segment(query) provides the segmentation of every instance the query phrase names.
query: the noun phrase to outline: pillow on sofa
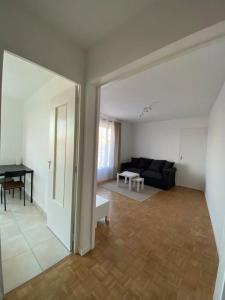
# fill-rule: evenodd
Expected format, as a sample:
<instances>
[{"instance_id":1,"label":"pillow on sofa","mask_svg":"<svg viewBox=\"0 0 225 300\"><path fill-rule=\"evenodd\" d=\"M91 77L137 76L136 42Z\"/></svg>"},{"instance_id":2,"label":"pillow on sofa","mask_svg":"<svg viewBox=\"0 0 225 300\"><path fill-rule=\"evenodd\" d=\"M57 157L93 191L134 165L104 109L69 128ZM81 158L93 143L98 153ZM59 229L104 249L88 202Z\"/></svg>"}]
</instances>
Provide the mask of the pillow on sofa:
<instances>
[{"instance_id":1,"label":"pillow on sofa","mask_svg":"<svg viewBox=\"0 0 225 300\"><path fill-rule=\"evenodd\" d=\"M165 160L153 160L150 165L149 168L149 170L157 172L161 172L163 167L165 163Z\"/></svg>"},{"instance_id":2,"label":"pillow on sofa","mask_svg":"<svg viewBox=\"0 0 225 300\"><path fill-rule=\"evenodd\" d=\"M134 173L138 173L140 175L142 171L142 169L137 168L133 167L129 167L129 169L128 167L126 171L133 172Z\"/></svg>"},{"instance_id":3,"label":"pillow on sofa","mask_svg":"<svg viewBox=\"0 0 225 300\"><path fill-rule=\"evenodd\" d=\"M132 156L131 160L132 164L132 167L139 168L139 164L140 158L133 158Z\"/></svg>"},{"instance_id":4,"label":"pillow on sofa","mask_svg":"<svg viewBox=\"0 0 225 300\"><path fill-rule=\"evenodd\" d=\"M174 162L165 161L165 163L163 167L163 169L173 168L172 167L174 166Z\"/></svg>"},{"instance_id":5,"label":"pillow on sofa","mask_svg":"<svg viewBox=\"0 0 225 300\"><path fill-rule=\"evenodd\" d=\"M160 180L161 180L163 176L162 173L149 170L145 170L147 171L142 172L142 177L147 178L155 179Z\"/></svg>"},{"instance_id":6,"label":"pillow on sofa","mask_svg":"<svg viewBox=\"0 0 225 300\"><path fill-rule=\"evenodd\" d=\"M140 169L144 169L144 170L148 169L149 166L152 160L147 158L140 158L138 166Z\"/></svg>"}]
</instances>

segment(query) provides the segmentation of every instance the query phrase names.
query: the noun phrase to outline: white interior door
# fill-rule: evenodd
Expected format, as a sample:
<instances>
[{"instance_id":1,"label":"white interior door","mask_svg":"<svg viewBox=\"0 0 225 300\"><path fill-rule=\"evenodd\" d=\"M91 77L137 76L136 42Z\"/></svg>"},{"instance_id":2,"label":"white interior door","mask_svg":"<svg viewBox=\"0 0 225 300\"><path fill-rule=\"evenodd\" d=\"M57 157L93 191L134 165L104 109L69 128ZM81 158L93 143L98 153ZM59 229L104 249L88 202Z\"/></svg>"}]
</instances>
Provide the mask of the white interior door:
<instances>
[{"instance_id":1,"label":"white interior door","mask_svg":"<svg viewBox=\"0 0 225 300\"><path fill-rule=\"evenodd\" d=\"M205 161L206 157L207 135L207 128L188 128L186 129L181 129L180 134L180 161L178 167L179 185L196 189L204 191L205 185Z\"/></svg>"},{"instance_id":2,"label":"white interior door","mask_svg":"<svg viewBox=\"0 0 225 300\"><path fill-rule=\"evenodd\" d=\"M74 182L74 165L75 123L75 101L76 97L75 92L75 87L74 87L57 96L51 101L50 116L50 147L49 170L49 185L47 217L47 224L54 234L60 239L67 249L71 250L72 244L71 240L73 232L72 223L73 186Z\"/></svg>"}]
</instances>

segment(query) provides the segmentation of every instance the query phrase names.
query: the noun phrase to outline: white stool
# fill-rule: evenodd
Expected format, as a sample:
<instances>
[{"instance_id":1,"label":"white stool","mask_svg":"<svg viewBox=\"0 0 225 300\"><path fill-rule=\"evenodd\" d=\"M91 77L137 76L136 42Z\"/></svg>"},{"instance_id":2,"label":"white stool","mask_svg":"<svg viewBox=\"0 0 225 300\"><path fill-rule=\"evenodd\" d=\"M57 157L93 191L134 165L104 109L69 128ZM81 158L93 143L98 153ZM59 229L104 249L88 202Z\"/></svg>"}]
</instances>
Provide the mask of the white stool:
<instances>
[{"instance_id":1,"label":"white stool","mask_svg":"<svg viewBox=\"0 0 225 300\"><path fill-rule=\"evenodd\" d=\"M144 187L144 178L139 177L137 178L132 179L132 181L134 185L134 188L136 184L137 190L138 193L140 189L140 185L141 183L141 188L143 191Z\"/></svg>"}]
</instances>

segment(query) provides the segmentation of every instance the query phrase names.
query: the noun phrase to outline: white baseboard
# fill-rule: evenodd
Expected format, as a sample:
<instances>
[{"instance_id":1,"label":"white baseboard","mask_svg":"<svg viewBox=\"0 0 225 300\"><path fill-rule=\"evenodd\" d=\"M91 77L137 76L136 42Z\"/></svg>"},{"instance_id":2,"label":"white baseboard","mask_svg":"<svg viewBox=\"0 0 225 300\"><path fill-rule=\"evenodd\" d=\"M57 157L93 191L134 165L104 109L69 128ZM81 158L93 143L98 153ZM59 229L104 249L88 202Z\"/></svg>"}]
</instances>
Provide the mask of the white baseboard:
<instances>
[{"instance_id":1,"label":"white baseboard","mask_svg":"<svg viewBox=\"0 0 225 300\"><path fill-rule=\"evenodd\" d=\"M35 206L44 216L45 217L47 218L47 214L44 210L33 197L33 203ZM29 192L25 192L27 197L30 198L30 193Z\"/></svg>"},{"instance_id":2,"label":"white baseboard","mask_svg":"<svg viewBox=\"0 0 225 300\"><path fill-rule=\"evenodd\" d=\"M37 209L47 218L47 213L44 211L42 207L40 207L40 206L37 202L37 201L33 199L33 202Z\"/></svg>"}]
</instances>

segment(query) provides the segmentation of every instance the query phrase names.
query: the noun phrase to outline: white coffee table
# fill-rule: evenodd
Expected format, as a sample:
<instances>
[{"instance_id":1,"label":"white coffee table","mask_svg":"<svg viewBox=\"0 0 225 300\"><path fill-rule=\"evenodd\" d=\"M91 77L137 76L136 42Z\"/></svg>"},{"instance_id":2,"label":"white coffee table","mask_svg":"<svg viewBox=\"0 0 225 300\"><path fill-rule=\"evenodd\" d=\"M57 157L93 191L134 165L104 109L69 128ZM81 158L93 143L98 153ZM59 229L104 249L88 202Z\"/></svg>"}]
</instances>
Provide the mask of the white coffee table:
<instances>
[{"instance_id":1,"label":"white coffee table","mask_svg":"<svg viewBox=\"0 0 225 300\"><path fill-rule=\"evenodd\" d=\"M133 178L132 181L134 185L134 187L136 187L138 193L140 190L140 184L141 186L142 191L144 188L144 178L138 177L137 178Z\"/></svg>"},{"instance_id":2,"label":"white coffee table","mask_svg":"<svg viewBox=\"0 0 225 300\"><path fill-rule=\"evenodd\" d=\"M124 177L125 179L125 183L127 183L127 179L129 184L129 189L131 192L132 186L132 179L140 176L138 175L140 174L136 173L127 171L125 171L121 173L117 173L117 185L119 185L119 179L120 177Z\"/></svg>"}]
</instances>

